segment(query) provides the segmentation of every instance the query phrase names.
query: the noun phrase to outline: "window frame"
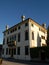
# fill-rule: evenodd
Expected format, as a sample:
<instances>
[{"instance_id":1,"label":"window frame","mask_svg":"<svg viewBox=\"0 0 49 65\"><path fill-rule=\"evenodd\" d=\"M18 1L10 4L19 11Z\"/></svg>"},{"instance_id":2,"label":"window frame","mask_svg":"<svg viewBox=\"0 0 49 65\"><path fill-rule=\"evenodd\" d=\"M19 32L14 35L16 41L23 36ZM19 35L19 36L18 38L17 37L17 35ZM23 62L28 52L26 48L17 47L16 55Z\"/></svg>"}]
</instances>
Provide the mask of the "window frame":
<instances>
[{"instance_id":1,"label":"window frame","mask_svg":"<svg viewBox=\"0 0 49 65\"><path fill-rule=\"evenodd\" d=\"M13 54L16 55L16 48L13 48L14 51Z\"/></svg>"},{"instance_id":2,"label":"window frame","mask_svg":"<svg viewBox=\"0 0 49 65\"><path fill-rule=\"evenodd\" d=\"M27 29L25 32L25 40L29 40L29 34Z\"/></svg>"},{"instance_id":3,"label":"window frame","mask_svg":"<svg viewBox=\"0 0 49 65\"><path fill-rule=\"evenodd\" d=\"M32 40L34 40L34 32L32 30Z\"/></svg>"},{"instance_id":4,"label":"window frame","mask_svg":"<svg viewBox=\"0 0 49 65\"><path fill-rule=\"evenodd\" d=\"M17 47L17 55L20 55L20 47Z\"/></svg>"},{"instance_id":5,"label":"window frame","mask_svg":"<svg viewBox=\"0 0 49 65\"><path fill-rule=\"evenodd\" d=\"M25 55L29 55L29 46L25 46Z\"/></svg>"},{"instance_id":6,"label":"window frame","mask_svg":"<svg viewBox=\"0 0 49 65\"><path fill-rule=\"evenodd\" d=\"M9 53L8 48L6 48L6 55L10 54Z\"/></svg>"},{"instance_id":7,"label":"window frame","mask_svg":"<svg viewBox=\"0 0 49 65\"><path fill-rule=\"evenodd\" d=\"M26 28L28 26L28 22L26 22L25 25Z\"/></svg>"},{"instance_id":8,"label":"window frame","mask_svg":"<svg viewBox=\"0 0 49 65\"><path fill-rule=\"evenodd\" d=\"M18 30L22 27L18 26Z\"/></svg>"},{"instance_id":9,"label":"window frame","mask_svg":"<svg viewBox=\"0 0 49 65\"><path fill-rule=\"evenodd\" d=\"M20 42L20 33L18 33L18 42Z\"/></svg>"}]
</instances>

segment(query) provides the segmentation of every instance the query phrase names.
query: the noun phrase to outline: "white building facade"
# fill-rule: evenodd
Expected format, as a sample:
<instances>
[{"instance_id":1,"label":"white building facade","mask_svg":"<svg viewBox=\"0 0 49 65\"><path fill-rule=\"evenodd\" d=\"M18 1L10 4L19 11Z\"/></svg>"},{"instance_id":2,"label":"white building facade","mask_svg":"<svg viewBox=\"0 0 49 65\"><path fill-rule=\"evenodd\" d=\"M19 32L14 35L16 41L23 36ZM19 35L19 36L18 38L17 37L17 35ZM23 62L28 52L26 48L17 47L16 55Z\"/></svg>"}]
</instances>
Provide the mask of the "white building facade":
<instances>
[{"instance_id":1,"label":"white building facade","mask_svg":"<svg viewBox=\"0 0 49 65\"><path fill-rule=\"evenodd\" d=\"M30 48L37 47L45 46L46 44L47 34L47 30L43 27L45 26L42 26L37 23L33 20L29 18L25 20L21 20L23 21L19 23L10 28L6 27L6 30L2 33L4 34L3 39L3 52L2 57L5 58L12 58L24 60L31 60L30 53Z\"/></svg>"}]
</instances>

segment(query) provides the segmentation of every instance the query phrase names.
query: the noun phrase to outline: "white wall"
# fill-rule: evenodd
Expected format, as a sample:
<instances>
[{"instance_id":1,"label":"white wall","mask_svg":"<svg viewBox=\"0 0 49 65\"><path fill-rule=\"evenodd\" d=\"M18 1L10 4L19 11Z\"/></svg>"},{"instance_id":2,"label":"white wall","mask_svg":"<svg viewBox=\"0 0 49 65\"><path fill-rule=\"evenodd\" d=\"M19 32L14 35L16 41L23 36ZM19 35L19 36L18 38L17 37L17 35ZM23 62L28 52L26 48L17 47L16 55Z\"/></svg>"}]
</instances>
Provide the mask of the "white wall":
<instances>
[{"instance_id":1,"label":"white wall","mask_svg":"<svg viewBox=\"0 0 49 65\"><path fill-rule=\"evenodd\" d=\"M25 41L25 31L28 30L29 32L29 27L27 25L26 28L24 23L23 26L22 24L20 30L18 30L14 32L7 35L6 36L6 37L4 36L7 40L7 37L17 34L16 35L16 55L12 56L16 59L20 59L25 60L30 60L30 52L29 55L25 55L25 46L29 46L29 40ZM17 47L20 47L20 55L17 55ZM20 41L19 43L18 41L18 34L20 31L20 38L21 36ZM6 42L5 41L5 45L3 45L3 48L7 47L8 48L9 48ZM10 57L10 55L5 55L7 54L3 55L3 57Z\"/></svg>"},{"instance_id":2,"label":"white wall","mask_svg":"<svg viewBox=\"0 0 49 65\"><path fill-rule=\"evenodd\" d=\"M25 28L25 24L22 24L20 30L18 30L14 32L7 35L6 33L6 37L4 36L7 40L7 37L11 36L16 34L16 55L14 55L15 60L16 59L28 60L32 59L30 57L30 48L42 46L42 43L46 44L45 40L41 40L41 43L40 41L41 35L45 36L45 39L47 34L42 33L44 32L39 31L39 27L34 24L32 25L34 26L31 26L31 22L28 22L29 25L26 27ZM28 30L29 36L29 40L25 41L25 30ZM29 55L25 55L25 46L29 46ZM22 41L18 42L18 34L20 31L21 37L20 35L21 39L20 40ZM17 55L17 47L20 47L20 55ZM5 49L9 47L8 46L5 40L5 45L3 45L4 50ZM4 54L4 55L1 56L6 57L10 57L10 55L6 55L5 53L6 53L6 49ZM32 32L34 32L34 40L32 40ZM29 19L29 21L30 21L30 20Z\"/></svg>"},{"instance_id":3,"label":"white wall","mask_svg":"<svg viewBox=\"0 0 49 65\"><path fill-rule=\"evenodd\" d=\"M47 35L48 34L41 32L43 31L39 31L39 27L34 24L33 25L32 27L31 23L32 24L30 21L29 23L29 38L30 48L34 47L38 47L42 46L42 43L46 44L46 40L42 39L41 38L41 36L45 36L46 39ZM34 40L32 40L32 32L34 32ZM41 40L41 41L40 43L40 38Z\"/></svg>"}]
</instances>

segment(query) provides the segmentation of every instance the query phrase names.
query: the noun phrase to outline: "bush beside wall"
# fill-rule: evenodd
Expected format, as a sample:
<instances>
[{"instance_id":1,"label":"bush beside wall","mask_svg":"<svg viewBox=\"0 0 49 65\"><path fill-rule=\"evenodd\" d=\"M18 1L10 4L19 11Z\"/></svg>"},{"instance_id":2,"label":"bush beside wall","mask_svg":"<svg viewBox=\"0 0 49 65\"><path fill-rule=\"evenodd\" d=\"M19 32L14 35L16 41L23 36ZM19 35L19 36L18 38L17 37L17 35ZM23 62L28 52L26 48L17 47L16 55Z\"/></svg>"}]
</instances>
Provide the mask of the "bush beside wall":
<instances>
[{"instance_id":1,"label":"bush beside wall","mask_svg":"<svg viewBox=\"0 0 49 65\"><path fill-rule=\"evenodd\" d=\"M43 46L45 47L40 47L30 48L30 54L31 58L39 58L41 51L44 50L47 58L49 58L49 46Z\"/></svg>"}]
</instances>

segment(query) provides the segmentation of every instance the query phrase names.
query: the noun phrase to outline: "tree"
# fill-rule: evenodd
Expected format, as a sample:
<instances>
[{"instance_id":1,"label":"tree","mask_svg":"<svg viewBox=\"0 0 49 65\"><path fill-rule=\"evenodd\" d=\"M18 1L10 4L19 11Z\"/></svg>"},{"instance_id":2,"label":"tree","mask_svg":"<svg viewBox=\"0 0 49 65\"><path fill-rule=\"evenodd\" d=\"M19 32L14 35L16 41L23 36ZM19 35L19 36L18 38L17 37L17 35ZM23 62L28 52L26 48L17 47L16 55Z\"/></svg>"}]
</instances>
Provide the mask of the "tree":
<instances>
[{"instance_id":1,"label":"tree","mask_svg":"<svg viewBox=\"0 0 49 65\"><path fill-rule=\"evenodd\" d=\"M48 25L47 32L47 41L46 42L49 47L49 27Z\"/></svg>"}]
</instances>

